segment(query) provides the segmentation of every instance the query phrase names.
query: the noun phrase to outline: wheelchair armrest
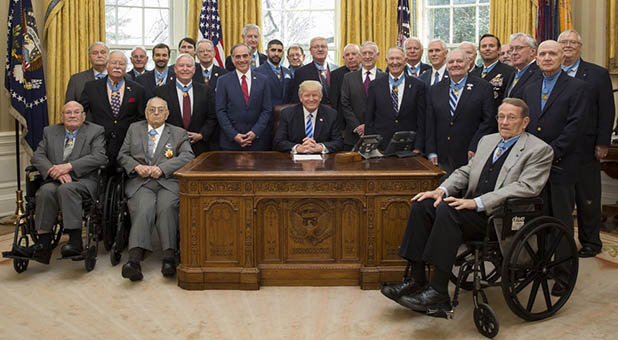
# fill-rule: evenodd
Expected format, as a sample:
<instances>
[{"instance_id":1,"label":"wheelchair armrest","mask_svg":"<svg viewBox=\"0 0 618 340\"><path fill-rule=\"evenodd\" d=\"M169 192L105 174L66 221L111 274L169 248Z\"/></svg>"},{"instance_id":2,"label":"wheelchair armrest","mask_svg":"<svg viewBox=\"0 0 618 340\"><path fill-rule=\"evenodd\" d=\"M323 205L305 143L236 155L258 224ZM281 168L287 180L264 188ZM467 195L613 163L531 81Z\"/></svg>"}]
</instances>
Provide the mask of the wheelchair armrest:
<instances>
[{"instance_id":1,"label":"wheelchair armrest","mask_svg":"<svg viewBox=\"0 0 618 340\"><path fill-rule=\"evenodd\" d=\"M493 214L490 219L495 226L495 220L499 220L502 226L501 235L498 235L500 240L503 240L512 235L531 219L542 215L543 211L543 199L540 197L532 197L528 198L508 198Z\"/></svg>"},{"instance_id":2,"label":"wheelchair armrest","mask_svg":"<svg viewBox=\"0 0 618 340\"><path fill-rule=\"evenodd\" d=\"M541 197L537 197L521 198L513 197L505 200L500 207L497 208L493 215L496 217L501 217L512 212L530 211L531 207L534 211L541 211L543 204L543 200Z\"/></svg>"}]
</instances>

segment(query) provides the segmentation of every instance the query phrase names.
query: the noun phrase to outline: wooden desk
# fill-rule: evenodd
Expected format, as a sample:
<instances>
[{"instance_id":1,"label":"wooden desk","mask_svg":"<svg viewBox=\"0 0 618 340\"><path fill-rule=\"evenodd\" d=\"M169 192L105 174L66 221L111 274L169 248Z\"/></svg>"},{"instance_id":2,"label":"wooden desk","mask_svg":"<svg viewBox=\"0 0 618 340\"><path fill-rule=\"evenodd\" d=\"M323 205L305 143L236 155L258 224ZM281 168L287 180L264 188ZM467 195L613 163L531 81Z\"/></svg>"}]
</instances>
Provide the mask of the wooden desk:
<instances>
[{"instance_id":1,"label":"wooden desk","mask_svg":"<svg viewBox=\"0 0 618 340\"><path fill-rule=\"evenodd\" d=\"M186 289L258 289L260 285L359 285L364 289L377 289L381 282L400 280L405 263L396 255L406 225L409 212L409 199L417 192L435 189L443 172L422 158L390 158L343 162L335 161L335 155L326 155L325 160L293 162L290 154L272 152L216 152L203 154L176 173L180 180L180 235L181 263L178 269L178 285Z\"/></svg>"}]
</instances>

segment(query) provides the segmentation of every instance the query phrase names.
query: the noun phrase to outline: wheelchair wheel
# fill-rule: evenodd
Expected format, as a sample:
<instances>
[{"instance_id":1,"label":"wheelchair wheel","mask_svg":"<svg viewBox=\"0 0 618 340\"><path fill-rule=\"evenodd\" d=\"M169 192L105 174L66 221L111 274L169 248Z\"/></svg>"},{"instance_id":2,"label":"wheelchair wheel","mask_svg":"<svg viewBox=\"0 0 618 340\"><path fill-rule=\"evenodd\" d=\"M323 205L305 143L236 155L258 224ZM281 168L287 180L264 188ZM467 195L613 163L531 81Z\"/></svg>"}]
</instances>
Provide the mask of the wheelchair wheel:
<instances>
[{"instance_id":1,"label":"wheelchair wheel","mask_svg":"<svg viewBox=\"0 0 618 340\"><path fill-rule=\"evenodd\" d=\"M86 271L88 272L92 271L95 267L97 259L96 256L96 247L90 247L87 252L84 263Z\"/></svg>"},{"instance_id":2,"label":"wheelchair wheel","mask_svg":"<svg viewBox=\"0 0 618 340\"><path fill-rule=\"evenodd\" d=\"M116 246L116 244L114 244L111 249L109 253L110 255L110 261L112 265L113 266L117 265L120 261L122 256L121 251L118 250Z\"/></svg>"},{"instance_id":3,"label":"wheelchair wheel","mask_svg":"<svg viewBox=\"0 0 618 340\"><path fill-rule=\"evenodd\" d=\"M114 177L110 177L107 182L103 202L103 216L102 220L103 238L103 243L106 250L110 250L114 241L116 230L115 224L112 222L114 214L114 208L116 205L116 194L115 196L116 188L116 182Z\"/></svg>"},{"instance_id":4,"label":"wheelchair wheel","mask_svg":"<svg viewBox=\"0 0 618 340\"><path fill-rule=\"evenodd\" d=\"M52 249L55 249L58 245L63 234L63 225L60 223L56 223L52 228L52 232L54 235L52 239L51 244Z\"/></svg>"},{"instance_id":5,"label":"wheelchair wheel","mask_svg":"<svg viewBox=\"0 0 618 340\"><path fill-rule=\"evenodd\" d=\"M87 240L86 241L86 251L84 255L84 260L85 269L89 272L93 270L96 264L96 260L98 248L98 236L97 225L93 220L92 216L88 215L86 219Z\"/></svg>"},{"instance_id":6,"label":"wheelchair wheel","mask_svg":"<svg viewBox=\"0 0 618 340\"><path fill-rule=\"evenodd\" d=\"M502 262L502 257L498 249L491 249L485 258L484 265L480 266L481 272L480 274L483 287L500 285L500 281ZM457 285L459 272L462 268L462 265L467 262L474 265L474 249L470 247L466 246L459 249L464 249L457 255L450 279L453 284ZM460 287L465 290L470 291L473 289L474 279L472 268L471 266L470 269L463 273L462 281Z\"/></svg>"},{"instance_id":7,"label":"wheelchair wheel","mask_svg":"<svg viewBox=\"0 0 618 340\"><path fill-rule=\"evenodd\" d=\"M14 258L13 261L13 265L14 269L17 273L21 273L27 270L28 264L29 264L29 260L25 259L20 259Z\"/></svg>"},{"instance_id":8,"label":"wheelchair wheel","mask_svg":"<svg viewBox=\"0 0 618 340\"><path fill-rule=\"evenodd\" d=\"M527 321L532 321L544 319L553 315L567 302L575 286L578 270L578 262L577 249L573 237L567 228L556 218L544 216L534 219L516 233L504 259L502 271L502 288L505 299L510 309L521 318ZM552 283L556 284L556 272L560 270L566 274L560 280L567 287L565 293L557 297L551 295ZM563 244L563 249L568 249L568 253L558 255L559 244Z\"/></svg>"},{"instance_id":9,"label":"wheelchair wheel","mask_svg":"<svg viewBox=\"0 0 618 340\"><path fill-rule=\"evenodd\" d=\"M484 336L488 338L494 338L498 334L499 330L499 323L496 315L492 308L488 304L480 303L474 310L473 315L475 324L478 331Z\"/></svg>"}]
</instances>

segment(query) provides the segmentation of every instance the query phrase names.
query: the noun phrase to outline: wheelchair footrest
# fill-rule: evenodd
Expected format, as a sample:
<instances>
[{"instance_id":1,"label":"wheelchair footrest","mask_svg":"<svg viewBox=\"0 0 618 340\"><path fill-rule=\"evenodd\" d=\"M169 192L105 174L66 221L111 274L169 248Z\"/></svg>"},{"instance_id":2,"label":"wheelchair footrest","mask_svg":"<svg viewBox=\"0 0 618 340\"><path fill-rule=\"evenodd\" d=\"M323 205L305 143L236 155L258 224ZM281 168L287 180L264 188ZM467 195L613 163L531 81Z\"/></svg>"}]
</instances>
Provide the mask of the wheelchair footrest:
<instances>
[{"instance_id":1,"label":"wheelchair footrest","mask_svg":"<svg viewBox=\"0 0 618 340\"><path fill-rule=\"evenodd\" d=\"M27 257L19 254L17 254L11 251L5 251L1 253L4 258L18 259L21 260L32 260L32 258L31 257Z\"/></svg>"},{"instance_id":2,"label":"wheelchair footrest","mask_svg":"<svg viewBox=\"0 0 618 340\"><path fill-rule=\"evenodd\" d=\"M436 309L428 308L426 314L433 317L444 318L448 320L452 320L454 317L454 310L452 307L450 310L440 309Z\"/></svg>"},{"instance_id":3,"label":"wheelchair footrest","mask_svg":"<svg viewBox=\"0 0 618 340\"><path fill-rule=\"evenodd\" d=\"M66 257L62 257L56 258L59 260L69 260L69 259L73 261L82 261L86 258L85 254L86 256L85 252L79 255L70 256Z\"/></svg>"}]
</instances>

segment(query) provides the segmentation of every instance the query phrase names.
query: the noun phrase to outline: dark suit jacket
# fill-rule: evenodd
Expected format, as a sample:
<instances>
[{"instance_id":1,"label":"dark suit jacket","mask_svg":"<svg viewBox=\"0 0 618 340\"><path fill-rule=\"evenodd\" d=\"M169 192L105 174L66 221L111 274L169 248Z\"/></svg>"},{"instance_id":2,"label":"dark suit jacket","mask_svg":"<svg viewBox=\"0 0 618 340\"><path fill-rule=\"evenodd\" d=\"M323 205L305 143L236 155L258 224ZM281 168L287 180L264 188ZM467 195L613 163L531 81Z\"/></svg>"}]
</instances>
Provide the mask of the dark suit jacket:
<instances>
[{"instance_id":1,"label":"dark suit jacket","mask_svg":"<svg viewBox=\"0 0 618 340\"><path fill-rule=\"evenodd\" d=\"M201 141L191 144L192 149L195 156L210 150L209 145L213 142L212 139L213 134L218 125L217 121L214 94L214 90L204 84L193 82L193 107L191 119L189 126L186 130L192 132L201 133L203 137ZM182 113L182 103L178 101L176 81L174 81L157 88L154 94L166 100L169 110L169 115L166 122L172 125L184 128Z\"/></svg>"},{"instance_id":2,"label":"dark suit jacket","mask_svg":"<svg viewBox=\"0 0 618 340\"><path fill-rule=\"evenodd\" d=\"M433 70L431 67L421 74L418 78L420 80L429 87L433 78ZM445 71L443 75L441 80L448 79L449 79L448 71Z\"/></svg>"},{"instance_id":3,"label":"dark suit jacket","mask_svg":"<svg viewBox=\"0 0 618 340\"><path fill-rule=\"evenodd\" d=\"M483 68L479 67L475 68L470 74L486 81L492 85L494 93L494 98L497 108L502 102L506 89L507 83L510 79L512 75L515 70L514 68L498 61L491 71L487 73L486 77L482 79L482 74Z\"/></svg>"},{"instance_id":4,"label":"dark suit jacket","mask_svg":"<svg viewBox=\"0 0 618 340\"><path fill-rule=\"evenodd\" d=\"M222 150L242 151L267 151L271 150L272 134L272 129L267 129L272 118L272 108L270 90L265 76L254 71L251 72L251 85L248 104L245 103L240 82L236 71L221 76L217 82L216 91L216 109L220 130L220 137L219 144ZM233 140L238 133L246 133L252 130L257 136L250 147L242 148Z\"/></svg>"},{"instance_id":5,"label":"dark suit jacket","mask_svg":"<svg viewBox=\"0 0 618 340\"><path fill-rule=\"evenodd\" d=\"M228 71L220 67L213 65L208 84L208 86L215 90L216 84L219 77L224 74L228 72ZM195 66L196 67L194 76L193 77L193 83L197 82L203 84L205 83L202 72L202 68L200 63L196 63Z\"/></svg>"},{"instance_id":6,"label":"dark suit jacket","mask_svg":"<svg viewBox=\"0 0 618 340\"><path fill-rule=\"evenodd\" d=\"M271 103L273 107L281 104L286 104L289 97L289 93L293 80L292 74L290 70L285 67L281 66L282 78L278 79L275 73L267 62L266 62L254 70L257 73L263 74L267 78L267 83L270 88L271 99Z\"/></svg>"},{"instance_id":7,"label":"dark suit jacket","mask_svg":"<svg viewBox=\"0 0 618 340\"><path fill-rule=\"evenodd\" d=\"M335 110L339 111L340 98L341 88L343 83L344 75L352 71L346 66L343 66L338 68L331 72L330 79L329 95L329 99L332 105Z\"/></svg>"},{"instance_id":8,"label":"dark suit jacket","mask_svg":"<svg viewBox=\"0 0 618 340\"><path fill-rule=\"evenodd\" d=\"M225 69L229 72L231 72L235 70L236 69L232 62L231 55L229 56L227 56L225 62ZM267 59L267 57L265 54L258 52L259 59L259 63L260 65L258 67L265 63Z\"/></svg>"},{"instance_id":9,"label":"dark suit jacket","mask_svg":"<svg viewBox=\"0 0 618 340\"><path fill-rule=\"evenodd\" d=\"M154 70L146 72L137 78L137 82L144 88L145 92L145 97L146 101L155 96L156 84ZM170 82L175 82L175 73L173 67L168 67L168 72L167 77L166 84Z\"/></svg>"},{"instance_id":10,"label":"dark suit jacket","mask_svg":"<svg viewBox=\"0 0 618 340\"><path fill-rule=\"evenodd\" d=\"M383 76L374 80L370 84L368 92L367 107L365 115L365 135L378 134L383 138L379 148L383 149L387 146L394 133L398 131L416 131L415 148L422 150L424 149L426 99L425 86L422 82L413 77L405 76L402 103L397 114L393 108L388 76Z\"/></svg>"},{"instance_id":11,"label":"dark suit jacket","mask_svg":"<svg viewBox=\"0 0 618 340\"><path fill-rule=\"evenodd\" d=\"M367 97L365 94L363 83L364 77L361 70L351 72L346 74L343 81L339 109L345 121L344 143L348 145L354 145L359 138L357 134L353 132L354 129L365 122L365 114L367 106ZM376 79L386 76L387 74L377 69L376 75Z\"/></svg>"},{"instance_id":12,"label":"dark suit jacket","mask_svg":"<svg viewBox=\"0 0 618 340\"><path fill-rule=\"evenodd\" d=\"M65 103L72 101L79 101L80 97L85 85L87 82L95 80L94 71L92 67L87 70L71 75L67 87L65 97Z\"/></svg>"},{"instance_id":13,"label":"dark suit jacket","mask_svg":"<svg viewBox=\"0 0 618 340\"><path fill-rule=\"evenodd\" d=\"M589 115L589 85L582 80L570 77L562 71L545 105L544 110L541 111L541 99L543 76L528 85L523 91L523 99L529 107L530 122L526 130L538 137L550 145L554 152L554 164L563 170L557 171L553 169L549 179L553 183L575 183L577 178L577 170L580 158L576 148L577 141L583 133L584 121Z\"/></svg>"},{"instance_id":14,"label":"dark suit jacket","mask_svg":"<svg viewBox=\"0 0 618 340\"><path fill-rule=\"evenodd\" d=\"M284 109L281 114L273 142L275 150L283 152L290 152L295 144L302 144L302 141L305 137L305 125L303 107L301 103ZM314 140L318 143L323 143L330 153L341 151L343 148L343 141L341 137L341 130L339 125L336 120L336 113L333 109L320 104L317 111L314 129Z\"/></svg>"},{"instance_id":15,"label":"dark suit jacket","mask_svg":"<svg viewBox=\"0 0 618 340\"><path fill-rule=\"evenodd\" d=\"M469 75L466 84L462 90L454 116L451 116L449 102L450 80L444 80L432 87L429 96L427 124L426 154L434 153L438 154L438 161L455 169L468 163L468 151L476 152L477 145L481 137L497 131L496 110L494 103L492 87L482 79Z\"/></svg>"},{"instance_id":16,"label":"dark suit jacket","mask_svg":"<svg viewBox=\"0 0 618 340\"><path fill-rule=\"evenodd\" d=\"M514 87L510 89L513 82L517 73L517 69L514 70L506 86L505 91L505 97L509 97L522 98L525 87L536 80L543 78L538 66L534 61L522 76Z\"/></svg>"},{"instance_id":17,"label":"dark suit jacket","mask_svg":"<svg viewBox=\"0 0 618 340\"><path fill-rule=\"evenodd\" d=\"M127 130L130 124L139 120L145 119L144 112L146 103L143 87L137 83L129 80L125 80L125 87L122 101L118 117L114 117L108 97L107 92L107 76L105 78L93 81L87 83L85 87L79 102L83 105L84 109L87 114L87 120L97 124L103 126L105 130L105 138L107 142L106 151L111 165L114 165L115 160L119 150L122 145Z\"/></svg>"},{"instance_id":18,"label":"dark suit jacket","mask_svg":"<svg viewBox=\"0 0 618 340\"><path fill-rule=\"evenodd\" d=\"M311 80L320 81L320 77L317 69L315 63L311 62L303 66L295 71L294 79L293 84L290 91L290 98L289 103L300 103L298 92L299 87L301 83L307 80ZM321 104L327 104L332 106L334 105L331 101L327 92L321 100ZM331 83L332 85L332 74L336 68L336 66L328 63L328 67L330 75Z\"/></svg>"},{"instance_id":19,"label":"dark suit jacket","mask_svg":"<svg viewBox=\"0 0 618 340\"><path fill-rule=\"evenodd\" d=\"M575 78L585 81L589 90L590 97L588 114L585 118L583 127L584 131L583 141L579 143L583 161L590 161L594 160L594 147L597 145L610 145L615 116L615 104L611 80L607 69L591 63L581 60Z\"/></svg>"},{"instance_id":20,"label":"dark suit jacket","mask_svg":"<svg viewBox=\"0 0 618 340\"><path fill-rule=\"evenodd\" d=\"M136 79L141 75L138 75L136 71L133 69L126 73L126 75L130 77L130 80L136 81ZM143 74L149 71L146 70Z\"/></svg>"}]
</instances>

